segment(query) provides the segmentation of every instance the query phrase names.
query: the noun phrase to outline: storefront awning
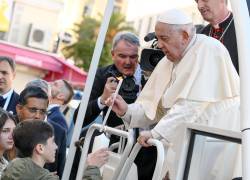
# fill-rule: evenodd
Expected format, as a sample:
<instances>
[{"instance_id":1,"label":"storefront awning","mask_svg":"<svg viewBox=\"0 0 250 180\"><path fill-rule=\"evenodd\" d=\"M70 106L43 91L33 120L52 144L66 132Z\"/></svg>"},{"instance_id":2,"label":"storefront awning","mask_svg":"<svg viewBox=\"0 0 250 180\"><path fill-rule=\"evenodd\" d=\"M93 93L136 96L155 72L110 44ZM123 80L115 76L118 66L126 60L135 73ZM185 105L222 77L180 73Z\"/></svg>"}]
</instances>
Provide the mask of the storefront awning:
<instances>
[{"instance_id":1,"label":"storefront awning","mask_svg":"<svg viewBox=\"0 0 250 180\"><path fill-rule=\"evenodd\" d=\"M53 81L59 79L64 79L70 82L75 86L82 87L84 87L86 81L87 75L87 73L83 71L79 68L69 63L63 59L61 58L56 58L56 60L62 64L62 69L63 73L61 73L50 71L46 76L44 79L48 81Z\"/></svg>"},{"instance_id":2,"label":"storefront awning","mask_svg":"<svg viewBox=\"0 0 250 180\"><path fill-rule=\"evenodd\" d=\"M82 87L84 86L86 81L87 73L83 71L79 68L69 63L62 58L59 57L54 54L40 51L29 48L16 45L12 44L2 41L0 41L0 55L3 56L8 56L14 59L16 63L16 64L20 64L28 66L47 71L47 73L44 79L50 81L56 80L59 79L63 79L67 80L74 85L76 85Z\"/></svg>"}]
</instances>

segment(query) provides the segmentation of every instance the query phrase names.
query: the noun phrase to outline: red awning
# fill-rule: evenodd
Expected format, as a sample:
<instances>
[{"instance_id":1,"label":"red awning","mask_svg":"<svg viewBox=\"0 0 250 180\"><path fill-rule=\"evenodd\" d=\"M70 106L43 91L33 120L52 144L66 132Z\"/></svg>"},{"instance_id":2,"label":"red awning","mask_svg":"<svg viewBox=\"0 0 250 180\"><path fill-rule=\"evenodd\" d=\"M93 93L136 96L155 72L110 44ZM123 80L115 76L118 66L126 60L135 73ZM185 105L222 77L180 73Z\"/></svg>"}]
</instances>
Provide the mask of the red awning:
<instances>
[{"instance_id":1,"label":"red awning","mask_svg":"<svg viewBox=\"0 0 250 180\"><path fill-rule=\"evenodd\" d=\"M54 54L49 53L36 50L29 48L16 45L12 44L2 41L0 41L0 55L7 56L8 56L14 59L16 63L48 71L47 76L43 79L50 81L56 80L59 79L63 79L67 80L74 85L80 86L84 86L86 81L87 73L83 71L79 68L69 63L63 59L58 57Z\"/></svg>"},{"instance_id":2,"label":"red awning","mask_svg":"<svg viewBox=\"0 0 250 180\"><path fill-rule=\"evenodd\" d=\"M85 84L87 76L87 73L83 71L79 68L69 63L61 58L56 58L56 60L62 64L62 67L63 73L61 73L50 71L46 76L44 79L48 81L51 81L59 79L64 79L72 83L73 85L83 87Z\"/></svg>"}]
</instances>

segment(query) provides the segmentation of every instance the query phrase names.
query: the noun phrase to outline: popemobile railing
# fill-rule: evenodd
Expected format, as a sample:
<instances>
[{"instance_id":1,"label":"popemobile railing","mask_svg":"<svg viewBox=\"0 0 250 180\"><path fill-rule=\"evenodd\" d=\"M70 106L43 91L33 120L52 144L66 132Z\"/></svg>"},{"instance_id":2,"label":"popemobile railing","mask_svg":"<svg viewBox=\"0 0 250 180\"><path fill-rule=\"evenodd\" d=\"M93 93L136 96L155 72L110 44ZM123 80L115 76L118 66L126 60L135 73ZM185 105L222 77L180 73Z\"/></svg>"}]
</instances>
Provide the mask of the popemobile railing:
<instances>
[{"instance_id":1,"label":"popemobile railing","mask_svg":"<svg viewBox=\"0 0 250 180\"><path fill-rule=\"evenodd\" d=\"M132 129L130 129L127 131L122 130L106 126L104 126L100 124L94 124L92 125L91 125L86 135L82 152L78 169L76 180L81 180L84 174L84 170L86 169L86 161L88 153L90 142L90 141L95 130L99 130L99 131L113 135L119 136L127 139L127 141L124 150L121 155L119 162L116 163L118 163L113 174L112 180L116 180L120 179L118 177L130 153L134 143L134 133Z\"/></svg>"},{"instance_id":2,"label":"popemobile railing","mask_svg":"<svg viewBox=\"0 0 250 180\"><path fill-rule=\"evenodd\" d=\"M162 143L162 142L156 139L150 139L146 142L151 145L156 146L157 150L157 160L156 164L155 169L152 180L161 180L163 177L163 171L165 156L166 148L164 151L164 147ZM122 169L122 171L119 176L118 179L119 180L125 180L130 169L138 153L142 146L137 142L133 148L131 153L124 166Z\"/></svg>"}]
</instances>

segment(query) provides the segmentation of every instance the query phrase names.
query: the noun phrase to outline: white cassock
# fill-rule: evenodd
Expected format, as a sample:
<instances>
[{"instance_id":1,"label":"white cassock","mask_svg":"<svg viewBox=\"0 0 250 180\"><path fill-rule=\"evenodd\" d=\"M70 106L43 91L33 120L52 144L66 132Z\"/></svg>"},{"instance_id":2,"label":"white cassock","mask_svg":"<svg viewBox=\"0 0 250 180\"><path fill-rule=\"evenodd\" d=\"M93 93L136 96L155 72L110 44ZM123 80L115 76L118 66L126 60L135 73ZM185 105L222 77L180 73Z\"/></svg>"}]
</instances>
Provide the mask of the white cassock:
<instances>
[{"instance_id":1,"label":"white cassock","mask_svg":"<svg viewBox=\"0 0 250 180\"><path fill-rule=\"evenodd\" d=\"M151 131L154 138L163 139L173 145L168 153L168 163L171 179L175 179L178 159L175 155L180 148L182 133L181 125L183 122L200 123L219 128L239 131L240 127L239 110L239 77L231 61L230 56L227 50L219 41L201 34L197 34L193 38L186 50L183 58L176 64L164 58L158 64L135 103L128 106L128 110L122 118L127 125L131 128L137 127L146 128L156 124Z\"/></svg>"}]
</instances>

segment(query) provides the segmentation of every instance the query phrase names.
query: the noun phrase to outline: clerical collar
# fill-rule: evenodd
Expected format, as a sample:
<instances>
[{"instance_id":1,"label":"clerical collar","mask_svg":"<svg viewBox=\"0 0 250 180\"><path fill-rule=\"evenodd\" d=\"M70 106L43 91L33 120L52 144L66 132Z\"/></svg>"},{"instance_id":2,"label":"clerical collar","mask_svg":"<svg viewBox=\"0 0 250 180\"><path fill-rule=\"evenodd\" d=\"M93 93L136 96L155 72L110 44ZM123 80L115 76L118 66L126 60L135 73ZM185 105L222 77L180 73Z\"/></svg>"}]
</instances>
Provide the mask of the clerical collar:
<instances>
[{"instance_id":1,"label":"clerical collar","mask_svg":"<svg viewBox=\"0 0 250 180\"><path fill-rule=\"evenodd\" d=\"M215 27L211 26L209 32L209 36L212 37L213 37L218 40L222 42L223 44L223 38L225 34L229 28L233 21L233 16L231 12L228 17L222 22L219 24L217 30Z\"/></svg>"},{"instance_id":2,"label":"clerical collar","mask_svg":"<svg viewBox=\"0 0 250 180\"><path fill-rule=\"evenodd\" d=\"M229 11L227 15L223 20L218 23L214 25L211 25L212 27L216 29L219 28L220 28L220 24L221 24L226 21L227 21L229 17L230 17L232 13Z\"/></svg>"}]
</instances>

